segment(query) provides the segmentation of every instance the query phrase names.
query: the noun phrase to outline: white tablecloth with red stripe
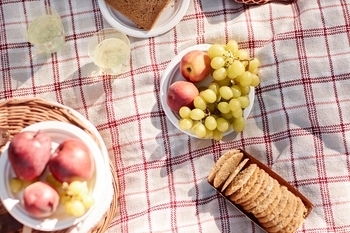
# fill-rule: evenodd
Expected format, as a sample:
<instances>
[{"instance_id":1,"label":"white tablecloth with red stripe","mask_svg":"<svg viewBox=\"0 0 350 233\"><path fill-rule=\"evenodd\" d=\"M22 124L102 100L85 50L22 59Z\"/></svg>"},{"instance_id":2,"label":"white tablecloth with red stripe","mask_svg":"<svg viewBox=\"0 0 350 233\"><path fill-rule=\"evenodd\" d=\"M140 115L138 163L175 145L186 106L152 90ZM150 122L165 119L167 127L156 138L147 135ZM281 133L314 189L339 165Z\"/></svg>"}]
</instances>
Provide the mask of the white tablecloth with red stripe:
<instances>
[{"instance_id":1,"label":"white tablecloth with red stripe","mask_svg":"<svg viewBox=\"0 0 350 233\"><path fill-rule=\"evenodd\" d=\"M262 232L259 228L216 193L207 182L207 176L213 164L224 151L234 148L242 148L259 159L283 177L313 202L314 209L298 232L314 233L327 232L350 232L350 139L350 3L345 0L310 1L299 0L289 4L269 3L261 6L243 5L230 0L215 1L197 0L191 1L188 11L179 24L165 34L149 39L130 38L132 59L128 70L116 79L106 75L95 76L92 71L94 67L88 55L87 44L93 33L100 29L111 27L103 18L97 2L93 0L45 1L59 12L62 18L67 37L62 51L47 57L35 57L33 49L18 32L18 20L23 11L24 1L12 0L2 0L0 4L0 99L34 96L61 103L78 111L96 126L108 147L110 157L115 164L120 190L118 214L110 224L109 232L204 232ZM243 133L228 135L220 142L191 138L177 130L167 118L160 104L160 82L163 71L174 56L189 46L205 43L226 43L230 38L238 41L239 45L261 61L260 72L261 84L256 90L254 105Z\"/></svg>"}]
</instances>

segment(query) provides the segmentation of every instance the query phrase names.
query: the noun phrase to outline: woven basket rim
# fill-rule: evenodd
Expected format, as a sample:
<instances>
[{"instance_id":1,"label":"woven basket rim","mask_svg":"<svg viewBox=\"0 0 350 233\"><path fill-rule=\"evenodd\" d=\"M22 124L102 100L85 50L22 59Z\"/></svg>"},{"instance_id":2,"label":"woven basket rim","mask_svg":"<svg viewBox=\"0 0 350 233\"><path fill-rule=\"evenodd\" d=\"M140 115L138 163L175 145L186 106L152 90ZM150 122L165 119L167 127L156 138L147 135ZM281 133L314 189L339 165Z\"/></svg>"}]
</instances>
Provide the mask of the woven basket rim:
<instances>
[{"instance_id":1,"label":"woven basket rim","mask_svg":"<svg viewBox=\"0 0 350 233\"><path fill-rule=\"evenodd\" d=\"M90 135L96 142L101 150L106 147L100 143L104 143L101 135L97 134L98 132L96 128L92 129L90 128L94 125L90 122L77 111L69 107L56 102L48 101L42 98L31 97L29 98L13 98L1 101L0 102L0 128L6 129L10 134L10 140L12 139L13 135L17 133L25 127L34 123L41 122L45 120L56 120L71 123L82 129ZM111 160L109 161L113 185L114 195L109 209L100 221L90 232L93 233L104 233L115 216L117 212L118 197L119 191L117 178L115 172L115 168ZM52 233L62 233L67 230L61 230L59 231L55 231ZM92 126L87 126L85 122L89 122ZM3 146L0 146L0 152L2 152ZM39 233L40 231L33 230L33 232Z\"/></svg>"}]
</instances>

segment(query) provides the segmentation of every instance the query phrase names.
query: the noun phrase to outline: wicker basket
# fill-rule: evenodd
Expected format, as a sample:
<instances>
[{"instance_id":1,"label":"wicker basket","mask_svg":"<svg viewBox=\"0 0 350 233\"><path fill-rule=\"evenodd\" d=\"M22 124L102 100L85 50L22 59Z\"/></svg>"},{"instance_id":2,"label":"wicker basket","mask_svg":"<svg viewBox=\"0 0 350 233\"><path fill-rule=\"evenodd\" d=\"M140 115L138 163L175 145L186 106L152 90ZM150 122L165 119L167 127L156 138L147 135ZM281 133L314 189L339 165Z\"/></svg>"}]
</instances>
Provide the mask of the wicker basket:
<instances>
[{"instance_id":1,"label":"wicker basket","mask_svg":"<svg viewBox=\"0 0 350 233\"><path fill-rule=\"evenodd\" d=\"M24 128L35 123L44 121L53 120L71 123L79 127L92 136L99 146L101 146L94 133L89 130L80 119L82 119L67 108L66 108L61 105L46 101L42 99L34 98L16 99L11 99L0 102L0 128L7 130L10 141L13 136ZM110 167L112 175L114 195L110 208L97 225L91 231L91 233L104 233L108 227L111 221L115 216L117 211L118 189L118 185L113 166L110 161ZM0 215L8 215L0 201ZM8 232L5 225L0 226L0 232ZM16 224L21 227L21 225L13 222L7 223L8 227L12 226ZM55 231L54 233L65 233L64 229L59 231ZM9 232L20 232L20 229L14 229ZM6 219L13 219L12 217L2 216ZM0 153L4 147L0 146ZM32 231L38 233L42 231Z\"/></svg>"}]
</instances>

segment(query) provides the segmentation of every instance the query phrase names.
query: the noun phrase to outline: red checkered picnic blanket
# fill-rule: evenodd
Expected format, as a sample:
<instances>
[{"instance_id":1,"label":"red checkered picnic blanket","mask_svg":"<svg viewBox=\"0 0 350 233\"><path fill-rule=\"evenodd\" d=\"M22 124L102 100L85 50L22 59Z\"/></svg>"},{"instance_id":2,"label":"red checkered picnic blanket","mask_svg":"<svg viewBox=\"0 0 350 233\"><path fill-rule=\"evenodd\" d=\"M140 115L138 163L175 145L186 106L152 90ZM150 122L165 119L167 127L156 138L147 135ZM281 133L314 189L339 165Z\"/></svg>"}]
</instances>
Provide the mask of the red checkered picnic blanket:
<instances>
[{"instance_id":1,"label":"red checkered picnic blanket","mask_svg":"<svg viewBox=\"0 0 350 233\"><path fill-rule=\"evenodd\" d=\"M350 3L345 0L312 1L301 0L286 4L272 2L261 5L243 5L232 0L214 1L197 0L191 1L188 11L179 24L165 34L152 38L142 39L130 37L132 58L129 69L116 79L106 75L93 76L92 71L94 66L88 55L87 44L90 36L99 29L110 27L101 14L97 1L46 1L61 14L66 33L66 43L60 52L44 57L35 57L32 48L18 32L20 25L18 21L23 12L24 1L12 0L1 0L0 5L0 99L34 96L61 103L78 111L96 126L106 143L110 156L116 167L120 191L118 214L110 224L110 232L204 232L260 232L259 228L217 194L207 182L207 176L212 166L224 151L234 148L243 148L266 164L311 200L315 208L298 232L312 233L329 232L350 232L350 218L348 212L350 208L350 42ZM172 58L181 51L193 45L205 43L224 43L233 38L239 45L261 61L260 72L261 84L255 91L254 105L243 133L228 135L220 142L192 138L178 131L167 118L160 104L160 84L162 73Z\"/></svg>"}]
</instances>

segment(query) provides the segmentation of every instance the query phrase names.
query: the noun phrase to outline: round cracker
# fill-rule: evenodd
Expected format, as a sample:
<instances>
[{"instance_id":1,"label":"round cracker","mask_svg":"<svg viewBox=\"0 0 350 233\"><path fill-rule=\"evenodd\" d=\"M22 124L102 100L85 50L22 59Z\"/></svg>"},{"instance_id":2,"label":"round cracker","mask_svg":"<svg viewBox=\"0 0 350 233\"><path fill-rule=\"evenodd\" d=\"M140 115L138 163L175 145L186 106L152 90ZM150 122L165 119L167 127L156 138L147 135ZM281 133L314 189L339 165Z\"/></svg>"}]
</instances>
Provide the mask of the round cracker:
<instances>
[{"instance_id":1,"label":"round cracker","mask_svg":"<svg viewBox=\"0 0 350 233\"><path fill-rule=\"evenodd\" d=\"M286 233L295 232L302 224L305 219L304 220L304 215L307 211L307 210L304 204L301 200L302 199L298 198L298 204L297 209L292 219L280 232L282 233Z\"/></svg>"},{"instance_id":2,"label":"round cracker","mask_svg":"<svg viewBox=\"0 0 350 233\"><path fill-rule=\"evenodd\" d=\"M273 186L269 193L261 200L259 204L254 207L251 211L254 215L255 215L262 212L267 209L269 205L270 205L280 192L280 186L279 182L275 179L272 178L273 182Z\"/></svg>"},{"instance_id":3,"label":"round cracker","mask_svg":"<svg viewBox=\"0 0 350 233\"><path fill-rule=\"evenodd\" d=\"M257 165L255 164L250 164L248 167L238 173L234 178L225 191L225 195L228 196L232 195L235 192L243 186L249 179L257 168Z\"/></svg>"},{"instance_id":4,"label":"round cracker","mask_svg":"<svg viewBox=\"0 0 350 233\"><path fill-rule=\"evenodd\" d=\"M216 173L218 172L221 167L225 162L226 160L230 158L233 154L241 152L238 150L231 150L226 152L225 152L217 161L212 168L210 172L208 177L208 181L209 183L213 183Z\"/></svg>"},{"instance_id":5,"label":"round cracker","mask_svg":"<svg viewBox=\"0 0 350 233\"><path fill-rule=\"evenodd\" d=\"M259 218L258 217L258 221L262 224L266 223L272 220L277 216L280 214L287 204L290 194L289 190L284 186L281 186L282 195L281 198L275 208L267 215L263 217Z\"/></svg>"},{"instance_id":6,"label":"round cracker","mask_svg":"<svg viewBox=\"0 0 350 233\"><path fill-rule=\"evenodd\" d=\"M222 187L221 192L224 193L224 192L229 185L230 185L233 180L237 175L243 168L248 161L250 159L243 159L245 160L241 161L235 169L226 180L223 186Z\"/></svg>"},{"instance_id":7,"label":"round cracker","mask_svg":"<svg viewBox=\"0 0 350 233\"><path fill-rule=\"evenodd\" d=\"M256 182L258 178L259 170L260 172L259 166L254 172L253 174L244 185L229 197L233 202L235 202L249 192Z\"/></svg>"},{"instance_id":8,"label":"round cracker","mask_svg":"<svg viewBox=\"0 0 350 233\"><path fill-rule=\"evenodd\" d=\"M296 207L294 212L292 211L290 215L292 216L290 217L288 217L279 222L276 226L271 228L270 231L273 232L281 232L279 231L286 232L290 232L292 231L287 231L283 229L288 228L288 226L292 226L294 224L295 226L295 220L296 220L303 216L306 209L303 203L300 198L295 196L296 202Z\"/></svg>"},{"instance_id":9,"label":"round cracker","mask_svg":"<svg viewBox=\"0 0 350 233\"><path fill-rule=\"evenodd\" d=\"M276 217L270 221L266 223L262 224L269 232L274 232L278 231L280 227L279 226L280 222L284 222L289 220L293 217L297 204L297 200L295 196L295 195L290 192L289 191L289 196L288 201L285 207L280 213L279 215L275 215Z\"/></svg>"},{"instance_id":10,"label":"round cracker","mask_svg":"<svg viewBox=\"0 0 350 233\"><path fill-rule=\"evenodd\" d=\"M243 207L246 211L251 213L253 209L261 203L269 194L273 188L274 186L274 179L270 176L268 176L268 183L265 189L255 198L251 200L251 202Z\"/></svg>"},{"instance_id":11,"label":"round cracker","mask_svg":"<svg viewBox=\"0 0 350 233\"><path fill-rule=\"evenodd\" d=\"M280 186L279 189L278 194L269 206L264 210L260 213L256 213L255 216L256 218L260 218L264 217L268 215L275 209L279 202L282 197L282 194L284 189L286 190L288 189L284 186Z\"/></svg>"},{"instance_id":12,"label":"round cracker","mask_svg":"<svg viewBox=\"0 0 350 233\"><path fill-rule=\"evenodd\" d=\"M270 177L265 171L265 174L262 179L263 179L262 184L259 189L258 192L255 193L251 198L246 201L241 203L240 205L241 205L244 210L245 208L245 207L251 204L251 202L259 196L266 189L269 183L270 178L268 177Z\"/></svg>"},{"instance_id":13,"label":"round cracker","mask_svg":"<svg viewBox=\"0 0 350 233\"><path fill-rule=\"evenodd\" d=\"M236 204L241 204L248 201L255 195L260 191L263 184L264 180L266 180L267 173L262 169L259 169L259 171L257 175L257 180L254 185L249 191L246 195L242 196L240 199L236 200Z\"/></svg>"},{"instance_id":14,"label":"round cracker","mask_svg":"<svg viewBox=\"0 0 350 233\"><path fill-rule=\"evenodd\" d=\"M214 180L213 184L215 188L217 188L221 187L228 178L234 171L240 163L243 157L243 153L235 153L228 159L227 159L216 174Z\"/></svg>"}]
</instances>

